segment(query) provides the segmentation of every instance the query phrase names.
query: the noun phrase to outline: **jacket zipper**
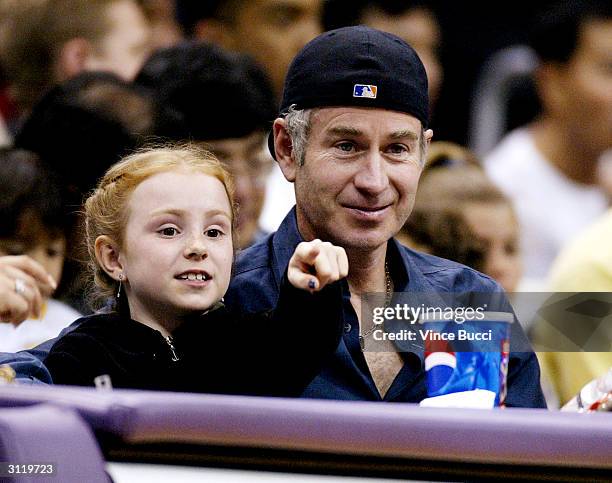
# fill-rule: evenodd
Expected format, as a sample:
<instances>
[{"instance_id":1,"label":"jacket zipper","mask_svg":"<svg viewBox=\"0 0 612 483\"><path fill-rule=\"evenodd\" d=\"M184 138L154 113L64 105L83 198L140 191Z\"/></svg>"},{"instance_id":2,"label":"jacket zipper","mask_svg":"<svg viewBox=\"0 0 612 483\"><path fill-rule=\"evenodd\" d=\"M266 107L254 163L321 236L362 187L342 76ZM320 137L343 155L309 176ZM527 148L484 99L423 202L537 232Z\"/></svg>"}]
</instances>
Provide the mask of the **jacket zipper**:
<instances>
[{"instance_id":1,"label":"jacket zipper","mask_svg":"<svg viewBox=\"0 0 612 483\"><path fill-rule=\"evenodd\" d=\"M171 336L168 336L164 338L169 347L172 354L172 361L175 362L179 361L179 357L177 356L175 348L173 344L173 340Z\"/></svg>"}]
</instances>

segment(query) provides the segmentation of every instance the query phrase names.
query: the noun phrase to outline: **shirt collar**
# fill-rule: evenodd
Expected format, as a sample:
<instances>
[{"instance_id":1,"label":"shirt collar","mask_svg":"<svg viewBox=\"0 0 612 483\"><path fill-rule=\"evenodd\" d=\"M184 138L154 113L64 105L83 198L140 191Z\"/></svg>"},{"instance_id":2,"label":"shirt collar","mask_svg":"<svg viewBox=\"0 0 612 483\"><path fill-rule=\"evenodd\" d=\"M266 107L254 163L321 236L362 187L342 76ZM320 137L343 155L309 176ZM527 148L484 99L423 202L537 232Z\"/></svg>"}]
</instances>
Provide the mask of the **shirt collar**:
<instances>
[{"instance_id":1,"label":"shirt collar","mask_svg":"<svg viewBox=\"0 0 612 483\"><path fill-rule=\"evenodd\" d=\"M435 289L425 276L415 259L416 252L400 244L396 239L392 237L387 244L387 259L394 283L394 291L399 292L412 292L435 293ZM298 244L304 240L298 229L295 205L285 217L273 237L274 269L275 280L279 283Z\"/></svg>"}]
</instances>

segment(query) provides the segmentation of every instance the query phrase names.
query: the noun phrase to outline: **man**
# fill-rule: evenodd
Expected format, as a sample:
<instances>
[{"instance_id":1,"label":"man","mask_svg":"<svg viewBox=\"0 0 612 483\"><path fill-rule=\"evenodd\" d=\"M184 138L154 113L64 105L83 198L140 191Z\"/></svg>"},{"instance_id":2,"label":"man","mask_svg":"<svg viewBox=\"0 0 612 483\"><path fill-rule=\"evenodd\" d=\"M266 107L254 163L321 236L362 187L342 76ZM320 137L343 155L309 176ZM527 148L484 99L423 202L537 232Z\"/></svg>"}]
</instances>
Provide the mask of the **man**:
<instances>
[{"instance_id":1,"label":"man","mask_svg":"<svg viewBox=\"0 0 612 483\"><path fill-rule=\"evenodd\" d=\"M227 165L233 176L235 190L234 195L238 208L236 223L236 248L244 248L258 241L265 235L258 223L265 196L265 178L273 162L265 149L265 138L276 109L273 93L268 81L261 69L248 56L226 51L212 44L187 42L157 52L150 57L136 79L136 84L150 89L155 99L165 108L161 115L157 134L175 140L189 140L201 142Z\"/></svg>"},{"instance_id":2,"label":"man","mask_svg":"<svg viewBox=\"0 0 612 483\"><path fill-rule=\"evenodd\" d=\"M393 239L410 213L427 145L433 134L427 127L428 97L425 70L414 50L398 37L366 27L349 27L322 34L307 45L293 61L286 79L280 117L275 120L270 141L273 152L286 178L295 184L297 205L287 216L277 232L239 255L226 302L247 312L258 312L272 309L277 301L279 284L292 252L300 241L318 238L344 247L349 259L349 276L343 286L344 333L335 354L305 391L302 397L356 400L419 402L425 397L423 352L373 352L366 355L361 351L359 336L366 336L371 327L360 327L362 298L365 293L381 292L389 296L394 292L501 292L499 286L489 278L465 266L409 250ZM506 404L513 406L546 407L539 384L539 368L533 352L511 353ZM19 372L26 356L16 357L12 366Z\"/></svg>"},{"instance_id":3,"label":"man","mask_svg":"<svg viewBox=\"0 0 612 483\"><path fill-rule=\"evenodd\" d=\"M344 334L334 357L304 392L303 397L418 402L426 396L422 352L361 352L359 337L367 335L371 327L361 327L361 304L365 293L420 292L500 292L499 286L486 276L461 265L408 250L393 239L410 214L427 146L433 133L427 128L428 106L427 81L424 68L413 48L395 36L365 27L348 27L325 33L310 42L292 62L286 80L280 116L274 123L270 146L287 180L295 184L296 206L287 216L275 234L244 252L238 260L233 281L226 298L227 302L255 312L273 307L277 300L279 282L293 249L300 241L318 238L343 247L347 253L350 269L344 289ZM533 352L512 353L510 360L507 405L545 407L539 383L539 368Z\"/></svg>"},{"instance_id":4,"label":"man","mask_svg":"<svg viewBox=\"0 0 612 483\"><path fill-rule=\"evenodd\" d=\"M3 23L0 55L10 86L10 91L22 114L27 113L38 99L55 84L61 83L84 71L107 71L118 75L126 80L131 81L150 52L150 28L138 3L134 0L51 0L29 1L16 2L12 10L8 11Z\"/></svg>"},{"instance_id":5,"label":"man","mask_svg":"<svg viewBox=\"0 0 612 483\"><path fill-rule=\"evenodd\" d=\"M604 153L612 147L612 78L609 67L612 62L612 23L610 2L591 0L563 2L545 12L534 30L532 45L541 60L534 76L543 113L532 124L511 131L485 159L485 165L490 176L514 202L520 223L523 258L527 278L540 281L545 279L552 263L561 248L573 237L605 212L609 199L598 178L598 164Z\"/></svg>"}]
</instances>

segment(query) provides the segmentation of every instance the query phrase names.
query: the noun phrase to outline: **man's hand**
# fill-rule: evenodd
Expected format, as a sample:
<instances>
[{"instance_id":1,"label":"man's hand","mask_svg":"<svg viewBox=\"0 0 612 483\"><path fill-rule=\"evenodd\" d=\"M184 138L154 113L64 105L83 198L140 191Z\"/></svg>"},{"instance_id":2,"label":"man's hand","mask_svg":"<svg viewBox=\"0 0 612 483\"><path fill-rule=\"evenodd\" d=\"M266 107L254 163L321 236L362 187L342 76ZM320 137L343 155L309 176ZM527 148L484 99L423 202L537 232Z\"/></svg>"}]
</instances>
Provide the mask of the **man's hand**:
<instances>
[{"instance_id":1,"label":"man's hand","mask_svg":"<svg viewBox=\"0 0 612 483\"><path fill-rule=\"evenodd\" d=\"M18 324L30 316L39 317L43 304L43 298L50 296L57 286L55 281L44 269L41 265L27 256L0 256L0 322L8 322Z\"/></svg>"},{"instance_id":2,"label":"man's hand","mask_svg":"<svg viewBox=\"0 0 612 483\"><path fill-rule=\"evenodd\" d=\"M297 246L288 266L288 279L293 286L312 292L321 290L326 285L348 276L348 261L345 250L330 243L316 239L309 242L302 242Z\"/></svg>"}]
</instances>

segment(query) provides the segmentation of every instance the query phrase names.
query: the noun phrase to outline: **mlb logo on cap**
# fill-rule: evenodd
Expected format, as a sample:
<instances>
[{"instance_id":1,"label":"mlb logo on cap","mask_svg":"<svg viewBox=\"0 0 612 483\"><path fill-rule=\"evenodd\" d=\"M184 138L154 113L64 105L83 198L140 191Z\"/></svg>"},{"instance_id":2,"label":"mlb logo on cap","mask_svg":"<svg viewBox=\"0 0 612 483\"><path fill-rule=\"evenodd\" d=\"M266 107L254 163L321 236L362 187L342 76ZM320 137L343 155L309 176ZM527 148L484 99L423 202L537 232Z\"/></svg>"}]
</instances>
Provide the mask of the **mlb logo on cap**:
<instances>
[{"instance_id":1,"label":"mlb logo on cap","mask_svg":"<svg viewBox=\"0 0 612 483\"><path fill-rule=\"evenodd\" d=\"M353 97L368 98L376 99L377 94L377 87L378 86L374 85L354 84Z\"/></svg>"}]
</instances>

